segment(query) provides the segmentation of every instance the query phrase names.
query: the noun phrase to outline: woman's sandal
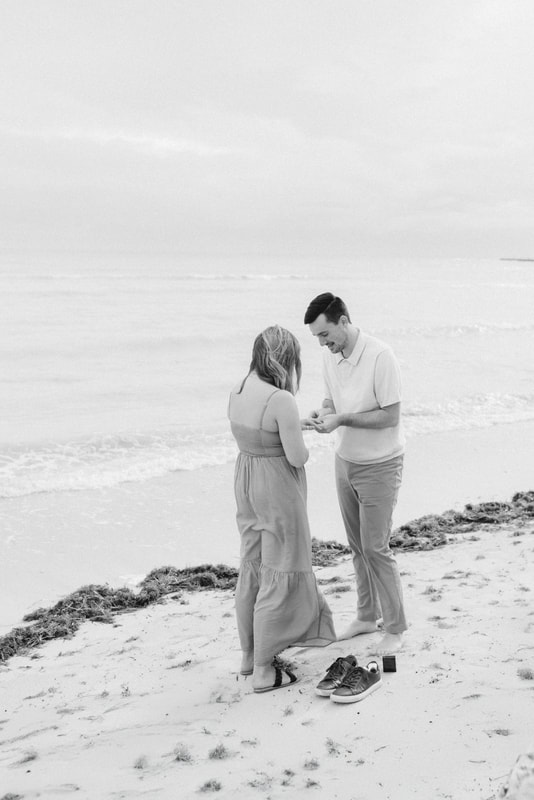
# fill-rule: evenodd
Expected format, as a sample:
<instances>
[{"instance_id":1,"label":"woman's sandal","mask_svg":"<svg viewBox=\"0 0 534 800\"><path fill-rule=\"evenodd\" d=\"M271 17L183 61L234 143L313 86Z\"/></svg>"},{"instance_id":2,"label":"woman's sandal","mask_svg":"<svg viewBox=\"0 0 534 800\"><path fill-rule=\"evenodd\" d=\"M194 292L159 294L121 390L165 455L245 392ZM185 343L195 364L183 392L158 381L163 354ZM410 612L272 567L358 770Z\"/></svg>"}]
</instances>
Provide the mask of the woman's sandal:
<instances>
[{"instance_id":1,"label":"woman's sandal","mask_svg":"<svg viewBox=\"0 0 534 800\"><path fill-rule=\"evenodd\" d=\"M253 651L242 651L242 659L241 666L239 674L243 676L249 676L253 674L253 654L254 655ZM248 664L246 663L252 664L251 666L247 668L242 665Z\"/></svg>"},{"instance_id":2,"label":"woman's sandal","mask_svg":"<svg viewBox=\"0 0 534 800\"><path fill-rule=\"evenodd\" d=\"M293 674L290 670L286 668L282 669L278 667L275 667L275 681L273 685L267 687L257 688L253 689L255 693L263 693L289 686L298 680L297 676ZM283 682L283 673L285 673L290 680L284 681Z\"/></svg>"}]
</instances>

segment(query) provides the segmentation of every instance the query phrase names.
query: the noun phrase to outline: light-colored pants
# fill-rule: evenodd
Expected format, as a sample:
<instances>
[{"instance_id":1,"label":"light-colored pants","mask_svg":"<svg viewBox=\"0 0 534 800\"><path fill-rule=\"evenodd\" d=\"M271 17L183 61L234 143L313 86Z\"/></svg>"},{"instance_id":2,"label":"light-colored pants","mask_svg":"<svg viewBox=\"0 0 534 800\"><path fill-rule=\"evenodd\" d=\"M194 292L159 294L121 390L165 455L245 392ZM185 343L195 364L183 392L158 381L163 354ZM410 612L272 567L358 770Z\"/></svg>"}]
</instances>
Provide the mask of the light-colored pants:
<instances>
[{"instance_id":1,"label":"light-colored pants","mask_svg":"<svg viewBox=\"0 0 534 800\"><path fill-rule=\"evenodd\" d=\"M336 456L336 483L339 502L349 545L352 550L358 597L357 616L362 621L376 621L382 616L385 630L390 633L401 633L408 628L404 612L402 590L397 563L389 545L392 523L392 514L396 503L402 476L403 455L382 463L367 465L355 464Z\"/></svg>"}]
</instances>

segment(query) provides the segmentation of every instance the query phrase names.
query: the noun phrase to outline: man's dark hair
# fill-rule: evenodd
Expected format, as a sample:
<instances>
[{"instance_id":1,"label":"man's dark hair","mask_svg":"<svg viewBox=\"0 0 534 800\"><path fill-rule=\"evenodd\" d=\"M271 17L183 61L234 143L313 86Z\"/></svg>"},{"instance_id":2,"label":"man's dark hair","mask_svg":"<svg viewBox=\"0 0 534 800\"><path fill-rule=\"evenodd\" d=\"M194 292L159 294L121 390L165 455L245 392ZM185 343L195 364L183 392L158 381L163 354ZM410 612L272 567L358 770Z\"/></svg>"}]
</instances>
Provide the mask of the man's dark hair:
<instances>
[{"instance_id":1,"label":"man's dark hair","mask_svg":"<svg viewBox=\"0 0 534 800\"><path fill-rule=\"evenodd\" d=\"M342 315L346 316L349 323L351 322L348 310L343 300L331 293L327 292L319 295L312 300L306 311L304 319L304 324L310 324L314 322L320 314L324 314L327 321L331 323L337 324Z\"/></svg>"}]
</instances>

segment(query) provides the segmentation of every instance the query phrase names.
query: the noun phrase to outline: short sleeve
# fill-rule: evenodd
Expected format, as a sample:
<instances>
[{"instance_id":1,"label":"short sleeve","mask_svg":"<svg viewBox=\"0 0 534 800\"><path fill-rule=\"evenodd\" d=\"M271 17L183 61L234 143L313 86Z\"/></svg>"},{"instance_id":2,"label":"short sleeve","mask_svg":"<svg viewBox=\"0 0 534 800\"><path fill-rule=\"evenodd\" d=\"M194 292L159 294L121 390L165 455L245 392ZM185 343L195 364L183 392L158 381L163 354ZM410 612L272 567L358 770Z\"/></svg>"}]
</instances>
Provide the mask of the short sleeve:
<instances>
[{"instance_id":1,"label":"short sleeve","mask_svg":"<svg viewBox=\"0 0 534 800\"><path fill-rule=\"evenodd\" d=\"M393 352L389 349L385 349L377 357L375 368L375 394L378 404L381 408L401 402L402 396L401 377L399 364Z\"/></svg>"}]
</instances>

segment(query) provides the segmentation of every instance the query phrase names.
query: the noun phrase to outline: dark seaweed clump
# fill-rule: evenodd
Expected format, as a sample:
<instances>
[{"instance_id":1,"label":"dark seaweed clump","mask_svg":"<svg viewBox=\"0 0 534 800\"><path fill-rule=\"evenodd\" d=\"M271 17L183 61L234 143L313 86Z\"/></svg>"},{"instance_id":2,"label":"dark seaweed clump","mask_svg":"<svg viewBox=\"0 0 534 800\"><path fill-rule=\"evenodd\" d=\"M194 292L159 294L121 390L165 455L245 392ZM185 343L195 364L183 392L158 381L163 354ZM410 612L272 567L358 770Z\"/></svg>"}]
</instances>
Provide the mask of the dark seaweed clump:
<instances>
[{"instance_id":1,"label":"dark seaweed clump","mask_svg":"<svg viewBox=\"0 0 534 800\"><path fill-rule=\"evenodd\" d=\"M440 515L428 515L417 519L399 527L391 536L391 548L422 550L428 550L445 545L449 535L473 532L482 526L491 526L504 524L519 520L534 518L534 491L516 493L510 502L486 502L479 504L467 504L461 512L450 510Z\"/></svg>"},{"instance_id":2,"label":"dark seaweed clump","mask_svg":"<svg viewBox=\"0 0 534 800\"><path fill-rule=\"evenodd\" d=\"M343 555L349 555L351 551L348 546L333 540L326 541L317 539L313 536L312 541L312 562L313 566L328 566L334 563Z\"/></svg>"},{"instance_id":3,"label":"dark seaweed clump","mask_svg":"<svg viewBox=\"0 0 534 800\"><path fill-rule=\"evenodd\" d=\"M135 610L156 602L166 595L195 590L234 588L238 571L224 565L201 565L193 568L179 569L169 566L156 569L149 573L141 583L139 591L135 592L127 588L114 589L106 585L90 585L82 587L64 598L49 609L40 608L23 617L23 621L31 624L13 629L10 633L0 637L0 663L16 654L53 639L71 637L85 620L106 623L112 622L116 614Z\"/></svg>"},{"instance_id":4,"label":"dark seaweed clump","mask_svg":"<svg viewBox=\"0 0 534 800\"><path fill-rule=\"evenodd\" d=\"M155 569L146 576L140 584L141 592L152 593L157 600L163 595L178 591L189 590L224 589L230 589L235 587L238 573L237 569L221 564L217 565L205 564L200 566L178 569L172 566L168 566Z\"/></svg>"},{"instance_id":5,"label":"dark seaweed clump","mask_svg":"<svg viewBox=\"0 0 534 800\"><path fill-rule=\"evenodd\" d=\"M224 590L235 588L238 573L236 569L223 565L205 565L183 569L167 566L155 569L148 574L139 585L138 592L125 588L114 589L106 585L92 585L84 586L61 600L49 609L41 608L25 616L23 620L28 625L15 628L7 635L0 637L0 663L52 639L72 637L85 620L106 623L112 622L116 614L132 611L160 601L164 597L170 595L178 598L185 592L217 589ZM449 535L470 532L480 528L534 518L534 491L515 494L510 503L487 502L476 505L467 504L462 512L447 511L440 515L427 515L395 529L391 539L391 547L400 549L427 550L446 545ZM350 548L336 541L323 541L313 538L312 543L312 561L315 567L332 565L341 556L350 554Z\"/></svg>"}]
</instances>

